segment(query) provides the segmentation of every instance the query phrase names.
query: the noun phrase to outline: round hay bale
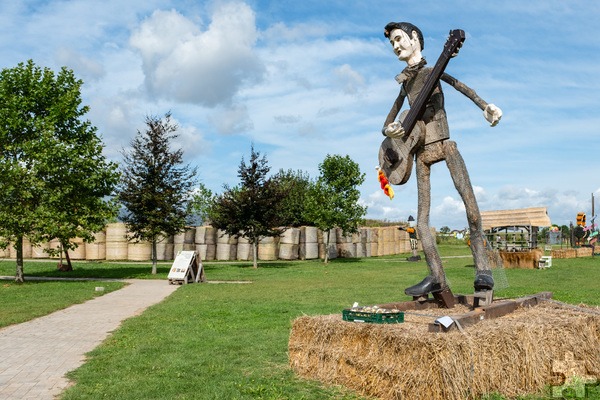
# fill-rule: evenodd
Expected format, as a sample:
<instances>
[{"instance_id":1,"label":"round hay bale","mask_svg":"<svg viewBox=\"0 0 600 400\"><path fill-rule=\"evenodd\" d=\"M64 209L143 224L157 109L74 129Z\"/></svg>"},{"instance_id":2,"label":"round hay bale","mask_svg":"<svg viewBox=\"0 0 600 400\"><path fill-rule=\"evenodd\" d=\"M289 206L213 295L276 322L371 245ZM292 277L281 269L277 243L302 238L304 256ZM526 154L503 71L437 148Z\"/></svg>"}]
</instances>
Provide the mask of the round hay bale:
<instances>
[{"instance_id":1,"label":"round hay bale","mask_svg":"<svg viewBox=\"0 0 600 400\"><path fill-rule=\"evenodd\" d=\"M245 237L241 236L237 238L237 242L238 244L242 243L245 244L249 243L249 240Z\"/></svg>"},{"instance_id":2,"label":"round hay bale","mask_svg":"<svg viewBox=\"0 0 600 400\"><path fill-rule=\"evenodd\" d=\"M206 242L206 226L199 226L201 227L196 227L195 240L195 244L205 244Z\"/></svg>"},{"instance_id":3,"label":"round hay bale","mask_svg":"<svg viewBox=\"0 0 600 400\"><path fill-rule=\"evenodd\" d=\"M221 243L217 243L216 248L216 259L221 261L225 261L236 260L237 246L236 244Z\"/></svg>"},{"instance_id":4,"label":"round hay bale","mask_svg":"<svg viewBox=\"0 0 600 400\"><path fill-rule=\"evenodd\" d=\"M187 244L195 244L196 228L197 227L187 227L184 232L184 243Z\"/></svg>"},{"instance_id":5,"label":"round hay bale","mask_svg":"<svg viewBox=\"0 0 600 400\"><path fill-rule=\"evenodd\" d=\"M127 242L127 229L125 224L121 222L115 223L110 223L106 225L106 229L105 238L106 242Z\"/></svg>"},{"instance_id":6,"label":"round hay bale","mask_svg":"<svg viewBox=\"0 0 600 400\"><path fill-rule=\"evenodd\" d=\"M304 260L317 259L319 258L319 244L315 242L312 242L308 243L301 243L299 246L299 255L300 259Z\"/></svg>"},{"instance_id":7,"label":"round hay bale","mask_svg":"<svg viewBox=\"0 0 600 400\"><path fill-rule=\"evenodd\" d=\"M106 255L106 235L104 231L94 233L94 242L87 242L84 244L85 248L85 260L101 260L105 259Z\"/></svg>"},{"instance_id":8,"label":"round hay bale","mask_svg":"<svg viewBox=\"0 0 600 400\"><path fill-rule=\"evenodd\" d=\"M252 253L252 245L246 242L247 243L242 243L238 242L237 247L237 255L236 253L237 260L246 261L250 260L253 258Z\"/></svg>"},{"instance_id":9,"label":"round hay bale","mask_svg":"<svg viewBox=\"0 0 600 400\"><path fill-rule=\"evenodd\" d=\"M161 261L174 260L174 243L157 242L157 260Z\"/></svg>"},{"instance_id":10,"label":"round hay bale","mask_svg":"<svg viewBox=\"0 0 600 400\"><path fill-rule=\"evenodd\" d=\"M85 243L82 238L73 238L75 239L71 239L71 243L76 244L77 244L77 248L73 250L69 250L69 255L72 260L85 260L86 258L86 250Z\"/></svg>"},{"instance_id":11,"label":"round hay bale","mask_svg":"<svg viewBox=\"0 0 600 400\"><path fill-rule=\"evenodd\" d=\"M174 235L174 244L179 245L183 245L184 242L185 244L185 232L180 232ZM180 246L181 248L184 246Z\"/></svg>"},{"instance_id":12,"label":"round hay bale","mask_svg":"<svg viewBox=\"0 0 600 400\"><path fill-rule=\"evenodd\" d=\"M231 245L237 244L237 238L234 236L228 234L224 231L223 230L219 230L218 229L216 241L217 239L217 244L233 244Z\"/></svg>"},{"instance_id":13,"label":"round hay bale","mask_svg":"<svg viewBox=\"0 0 600 400\"><path fill-rule=\"evenodd\" d=\"M145 241L140 241L138 242L132 241L128 243L128 250L127 257L128 255L128 260L133 261L144 261L151 260L152 252L152 243Z\"/></svg>"},{"instance_id":14,"label":"round hay bale","mask_svg":"<svg viewBox=\"0 0 600 400\"><path fill-rule=\"evenodd\" d=\"M318 316L302 316L293 321L288 348L290 367L302 377L351 388L366 396L382 399L441 400L459 400L477 398L496 392L508 399L542 391L550 385L560 385L556 363L568 359L575 360L582 371L598 373L600 365L600 316L597 308L588 313L549 303L543 303L534 307L526 307L500 318L485 320L460 332L429 333L428 326L436 317L423 317L406 314L404 324L377 324L345 322L340 315ZM439 309L439 315L452 315L451 310Z\"/></svg>"},{"instance_id":15,"label":"round hay bale","mask_svg":"<svg viewBox=\"0 0 600 400\"><path fill-rule=\"evenodd\" d=\"M216 244L217 240L217 229L213 227L209 226L203 228L205 228L205 244L213 245Z\"/></svg>"},{"instance_id":16,"label":"round hay bale","mask_svg":"<svg viewBox=\"0 0 600 400\"><path fill-rule=\"evenodd\" d=\"M300 240L300 229L298 228L288 228L281 234L280 239L280 243L285 244L290 244L295 245L299 244Z\"/></svg>"},{"instance_id":17,"label":"round hay bale","mask_svg":"<svg viewBox=\"0 0 600 400\"><path fill-rule=\"evenodd\" d=\"M37 259L48 258L49 256L48 252L45 250L49 249L49 244L48 242L44 242L32 247L32 258ZM10 247L10 248L6 248L10 256L11 251L10 250L11 247L12 249L12 243Z\"/></svg>"},{"instance_id":18,"label":"round hay bale","mask_svg":"<svg viewBox=\"0 0 600 400\"><path fill-rule=\"evenodd\" d=\"M318 228L311 226L304 226L300 228L301 235L300 236L300 241L306 243L318 243Z\"/></svg>"},{"instance_id":19,"label":"round hay bale","mask_svg":"<svg viewBox=\"0 0 600 400\"><path fill-rule=\"evenodd\" d=\"M115 242L107 241L105 249L105 260L128 260L128 242Z\"/></svg>"},{"instance_id":20,"label":"round hay bale","mask_svg":"<svg viewBox=\"0 0 600 400\"><path fill-rule=\"evenodd\" d=\"M299 245L297 244L284 243L280 243L278 258L284 260L295 260L299 258Z\"/></svg>"},{"instance_id":21,"label":"round hay bale","mask_svg":"<svg viewBox=\"0 0 600 400\"><path fill-rule=\"evenodd\" d=\"M319 258L323 259L325 258L326 250L328 255L328 259L333 259L338 257L337 245L336 243L333 243L328 246L327 250L325 244L319 244Z\"/></svg>"},{"instance_id":22,"label":"round hay bale","mask_svg":"<svg viewBox=\"0 0 600 400\"><path fill-rule=\"evenodd\" d=\"M259 244L278 244L279 242L279 238L277 237L270 236L266 236L261 238L260 237Z\"/></svg>"},{"instance_id":23,"label":"round hay bale","mask_svg":"<svg viewBox=\"0 0 600 400\"><path fill-rule=\"evenodd\" d=\"M216 245L214 244L199 244L201 245L196 245L196 249L202 261L211 261L216 259Z\"/></svg>"},{"instance_id":24,"label":"round hay bale","mask_svg":"<svg viewBox=\"0 0 600 400\"><path fill-rule=\"evenodd\" d=\"M380 245L376 242L371 242L370 245L370 257L373 257L378 256L379 246Z\"/></svg>"},{"instance_id":25,"label":"round hay bale","mask_svg":"<svg viewBox=\"0 0 600 400\"><path fill-rule=\"evenodd\" d=\"M337 252L339 257L342 258L355 258L356 256L356 246L355 244L350 242L351 243L345 242L347 243L338 243L337 246Z\"/></svg>"},{"instance_id":26,"label":"round hay bale","mask_svg":"<svg viewBox=\"0 0 600 400\"><path fill-rule=\"evenodd\" d=\"M270 261L278 259L278 245L274 240L270 243L264 243L263 244L261 240L258 247L258 260Z\"/></svg>"},{"instance_id":27,"label":"round hay bale","mask_svg":"<svg viewBox=\"0 0 600 400\"><path fill-rule=\"evenodd\" d=\"M356 243L355 246L355 257L359 258L363 258L367 256L367 244L365 243Z\"/></svg>"}]
</instances>

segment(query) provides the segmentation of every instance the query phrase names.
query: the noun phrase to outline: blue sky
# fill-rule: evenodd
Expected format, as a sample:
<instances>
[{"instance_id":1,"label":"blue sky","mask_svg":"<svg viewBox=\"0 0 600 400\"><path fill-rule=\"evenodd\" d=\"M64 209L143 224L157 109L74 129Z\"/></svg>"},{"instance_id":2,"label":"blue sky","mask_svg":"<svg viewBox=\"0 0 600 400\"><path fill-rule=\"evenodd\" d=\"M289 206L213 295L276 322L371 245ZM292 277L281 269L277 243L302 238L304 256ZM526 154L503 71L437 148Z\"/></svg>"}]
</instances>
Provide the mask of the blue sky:
<instances>
[{"instance_id":1,"label":"blue sky","mask_svg":"<svg viewBox=\"0 0 600 400\"><path fill-rule=\"evenodd\" d=\"M361 200L368 208L368 217L396 221L416 214L417 200L414 175L406 185L395 187L396 197L391 202L379 188L375 171L383 122L399 88L393 77L403 69L383 35L383 27L390 21L409 21L420 27L425 37L424 55L433 66L451 29L464 29L467 38L458 56L450 61L446 71L472 88L485 100L502 108L504 117L495 128L489 127L478 108L452 88L444 85L451 133L467 165L481 211L546 206L553 224L574 223L577 212L585 212L591 220L591 193L600 198L600 93L600 2L551 0L465 1L298 1L88 0L0 1L1 68L11 68L31 58L38 65L56 70L65 65L84 81L84 103L92 107L88 117L104 139L106 157L121 162L120 152L143 126L145 115L163 115L170 110L180 128L176 146L184 149L186 162L198 167L200 181L219 194L224 184L238 185L237 169L242 157L248 158L251 145L267 157L272 173L282 169L301 170L317 178L319 165L327 154L350 155L366 175ZM461 229L467 225L464 208L443 162L433 165L431 225Z\"/></svg>"}]
</instances>

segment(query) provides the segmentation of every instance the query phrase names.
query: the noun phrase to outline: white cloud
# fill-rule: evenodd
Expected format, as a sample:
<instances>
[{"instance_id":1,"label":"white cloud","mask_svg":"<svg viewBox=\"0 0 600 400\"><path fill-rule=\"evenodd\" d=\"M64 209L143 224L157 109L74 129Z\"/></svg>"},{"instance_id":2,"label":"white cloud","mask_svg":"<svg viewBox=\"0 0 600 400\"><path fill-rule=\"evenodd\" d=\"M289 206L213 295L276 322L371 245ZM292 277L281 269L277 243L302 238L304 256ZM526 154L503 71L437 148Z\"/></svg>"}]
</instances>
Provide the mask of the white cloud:
<instances>
[{"instance_id":1,"label":"white cloud","mask_svg":"<svg viewBox=\"0 0 600 400\"><path fill-rule=\"evenodd\" d=\"M352 68L349 64L345 64L337 68L335 68L334 73L338 80L338 84L342 89L344 93L349 94L355 94L359 92L359 90L363 89L365 85L365 80L363 76Z\"/></svg>"},{"instance_id":2,"label":"white cloud","mask_svg":"<svg viewBox=\"0 0 600 400\"><path fill-rule=\"evenodd\" d=\"M167 11L157 10L136 29L129 42L142 54L145 85L150 95L180 102L197 104L209 107L230 103L238 91L246 84L260 81L264 72L264 66L255 53L254 48L257 38L254 11L244 3L225 3L215 10L212 21L204 32L193 22L175 10Z\"/></svg>"}]
</instances>

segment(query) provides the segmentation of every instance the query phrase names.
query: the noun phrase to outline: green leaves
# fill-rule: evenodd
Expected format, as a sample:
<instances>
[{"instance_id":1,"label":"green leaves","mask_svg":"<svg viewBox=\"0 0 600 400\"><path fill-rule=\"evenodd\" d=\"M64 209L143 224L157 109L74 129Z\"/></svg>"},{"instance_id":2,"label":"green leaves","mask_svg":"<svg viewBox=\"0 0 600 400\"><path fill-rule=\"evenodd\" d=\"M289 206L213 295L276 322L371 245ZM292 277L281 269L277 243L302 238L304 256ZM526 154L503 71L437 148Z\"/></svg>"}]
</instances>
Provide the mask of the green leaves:
<instances>
[{"instance_id":1,"label":"green leaves","mask_svg":"<svg viewBox=\"0 0 600 400\"><path fill-rule=\"evenodd\" d=\"M102 154L103 146L90 122L82 118L88 111L88 106L82 106L80 90L83 82L76 79L72 71L64 68L57 74L47 68L41 69L30 60L11 69L4 69L0 73L0 189L4 195L0 200L0 234L16 243L25 235L33 242L58 238L66 248L73 248L68 240L79 236L89 241L93 232L101 230L107 219L112 217L116 210L114 203L106 200L118 179L116 164L107 161Z\"/></svg>"},{"instance_id":2,"label":"green leaves","mask_svg":"<svg viewBox=\"0 0 600 400\"><path fill-rule=\"evenodd\" d=\"M171 141L176 138L177 125L171 122L171 114L167 113L163 118L152 116L146 116L146 132L138 132L131 144L130 151L123 151L124 161L122 169L122 178L118 187L118 198L128 211L123 218L134 238L155 243L158 238L175 234L184 229L188 212L188 204L192 188L195 183L196 169L182 164L183 154L182 149L174 150L170 148ZM153 271L156 270L156 254L153 254Z\"/></svg>"}]
</instances>

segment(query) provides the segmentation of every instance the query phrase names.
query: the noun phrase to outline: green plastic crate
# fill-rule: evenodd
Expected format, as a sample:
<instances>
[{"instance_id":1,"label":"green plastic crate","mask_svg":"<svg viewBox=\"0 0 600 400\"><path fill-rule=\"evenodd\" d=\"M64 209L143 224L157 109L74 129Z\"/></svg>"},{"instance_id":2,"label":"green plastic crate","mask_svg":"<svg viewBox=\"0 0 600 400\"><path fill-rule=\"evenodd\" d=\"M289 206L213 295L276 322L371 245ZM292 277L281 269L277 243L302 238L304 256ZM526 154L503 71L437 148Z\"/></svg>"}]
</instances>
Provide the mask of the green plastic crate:
<instances>
[{"instance_id":1,"label":"green plastic crate","mask_svg":"<svg viewBox=\"0 0 600 400\"><path fill-rule=\"evenodd\" d=\"M342 313L343 319L344 321L357 322L376 323L380 324L393 323L404 323L404 313L400 311L396 312L383 312L379 313L359 311L354 310L350 309L344 309Z\"/></svg>"}]
</instances>

